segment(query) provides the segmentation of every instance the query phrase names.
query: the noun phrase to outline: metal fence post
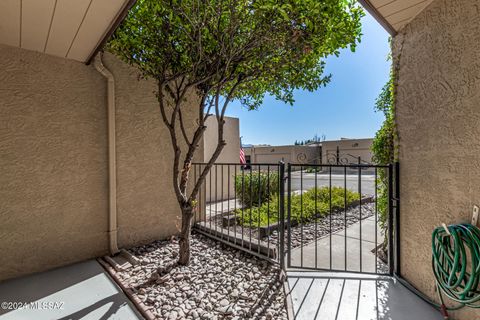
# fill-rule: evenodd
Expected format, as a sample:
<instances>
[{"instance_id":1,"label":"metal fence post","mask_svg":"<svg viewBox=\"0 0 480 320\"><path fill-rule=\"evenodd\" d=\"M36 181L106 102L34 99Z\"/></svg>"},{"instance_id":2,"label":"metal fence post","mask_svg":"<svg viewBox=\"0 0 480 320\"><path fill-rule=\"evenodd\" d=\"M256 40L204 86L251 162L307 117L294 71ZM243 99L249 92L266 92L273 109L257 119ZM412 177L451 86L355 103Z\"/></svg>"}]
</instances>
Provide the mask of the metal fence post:
<instances>
[{"instance_id":1,"label":"metal fence post","mask_svg":"<svg viewBox=\"0 0 480 320\"><path fill-rule=\"evenodd\" d=\"M395 274L399 275L401 274L400 251L400 167L399 162L395 162L395 176L394 174L395 182L394 196L395 206L395 217L394 215L395 223Z\"/></svg>"},{"instance_id":2,"label":"metal fence post","mask_svg":"<svg viewBox=\"0 0 480 320\"><path fill-rule=\"evenodd\" d=\"M287 267L291 268L291 215L291 182L292 178L291 171L291 163L288 163L287 176L287 229Z\"/></svg>"},{"instance_id":3,"label":"metal fence post","mask_svg":"<svg viewBox=\"0 0 480 320\"><path fill-rule=\"evenodd\" d=\"M280 187L279 185L280 201L279 207L280 223L280 230L279 234L280 238L279 259L281 269L285 271L285 164L281 161L279 164L279 179Z\"/></svg>"},{"instance_id":4,"label":"metal fence post","mask_svg":"<svg viewBox=\"0 0 480 320\"><path fill-rule=\"evenodd\" d=\"M394 270L394 254L393 229L394 231L393 224L393 175L394 171L393 168L393 164L389 164L388 167L388 232L388 262L389 274L393 276Z\"/></svg>"}]
</instances>

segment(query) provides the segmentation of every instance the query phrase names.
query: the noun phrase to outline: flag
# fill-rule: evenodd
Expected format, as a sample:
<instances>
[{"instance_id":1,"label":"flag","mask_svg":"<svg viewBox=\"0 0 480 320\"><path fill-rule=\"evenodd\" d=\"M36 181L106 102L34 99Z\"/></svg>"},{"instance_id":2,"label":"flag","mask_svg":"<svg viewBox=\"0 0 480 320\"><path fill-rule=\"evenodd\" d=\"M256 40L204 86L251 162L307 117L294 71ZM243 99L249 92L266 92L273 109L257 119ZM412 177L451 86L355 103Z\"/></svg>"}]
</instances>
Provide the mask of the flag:
<instances>
[{"instance_id":1,"label":"flag","mask_svg":"<svg viewBox=\"0 0 480 320\"><path fill-rule=\"evenodd\" d=\"M246 164L245 152L244 151L242 147L240 145L240 163L242 164Z\"/></svg>"}]
</instances>

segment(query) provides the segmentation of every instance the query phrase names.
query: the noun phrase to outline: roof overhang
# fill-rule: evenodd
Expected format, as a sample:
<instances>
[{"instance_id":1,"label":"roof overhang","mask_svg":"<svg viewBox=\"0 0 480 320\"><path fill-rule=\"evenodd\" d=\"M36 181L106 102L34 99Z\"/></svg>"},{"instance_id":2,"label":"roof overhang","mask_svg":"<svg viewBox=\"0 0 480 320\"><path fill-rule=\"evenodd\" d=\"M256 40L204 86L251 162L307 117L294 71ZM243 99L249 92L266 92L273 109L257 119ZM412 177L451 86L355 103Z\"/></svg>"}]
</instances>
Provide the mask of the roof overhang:
<instances>
[{"instance_id":1,"label":"roof overhang","mask_svg":"<svg viewBox=\"0 0 480 320\"><path fill-rule=\"evenodd\" d=\"M97 52L101 49L110 36L125 17L135 0L6 0L0 0L0 44L4 44L44 53L68 59L89 63Z\"/></svg>"},{"instance_id":2,"label":"roof overhang","mask_svg":"<svg viewBox=\"0 0 480 320\"><path fill-rule=\"evenodd\" d=\"M412 20L430 4L434 0L358 0L369 13L393 36L401 29Z\"/></svg>"}]
</instances>

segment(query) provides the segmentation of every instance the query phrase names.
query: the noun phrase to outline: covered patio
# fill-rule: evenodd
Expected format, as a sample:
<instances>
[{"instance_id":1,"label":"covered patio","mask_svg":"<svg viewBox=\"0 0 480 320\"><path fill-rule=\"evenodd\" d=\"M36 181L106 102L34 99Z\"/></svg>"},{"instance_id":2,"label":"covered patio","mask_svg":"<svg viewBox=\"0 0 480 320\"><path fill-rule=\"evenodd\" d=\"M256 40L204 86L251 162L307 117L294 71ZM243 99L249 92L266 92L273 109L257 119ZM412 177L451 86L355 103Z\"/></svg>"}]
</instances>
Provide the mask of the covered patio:
<instances>
[{"instance_id":1,"label":"covered patio","mask_svg":"<svg viewBox=\"0 0 480 320\"><path fill-rule=\"evenodd\" d=\"M180 216L173 192L166 181L172 172L167 165L172 155L166 154L168 133L160 124L154 82L139 79L138 72L111 54L102 54L101 49L135 3L131 0L66 2L43 0L33 1L7 0L0 2L0 96L0 164L2 180L0 184L0 233L2 261L0 271L0 302L18 304L2 305L0 319L148 319L151 315L139 310L126 289L119 285L110 267L105 268L94 258L117 255L122 249L145 245L177 234ZM304 268L286 268L284 275L284 293L290 319L380 320L441 319L431 266L431 232L439 225L471 221L472 207L479 202L480 137L480 0L358 0L392 36L393 72L395 76L395 122L398 133L397 150L400 167L395 223L395 257L391 276L366 275L377 268L376 262L364 266L361 261L353 261L351 266L337 258L347 254L339 247L328 255L317 255L316 248L333 244L321 240L291 251L295 258L301 249L308 253L308 260L351 269L358 267L359 273L309 271ZM368 237L383 237L377 230L377 221L370 217L364 219L366 236L362 238L362 229L353 224L349 227L350 241L357 241L367 259L378 246ZM479 309L463 308L450 314L451 319L480 319ZM347 241L346 230L332 234ZM223 214L223 210L209 208L209 215ZM197 116L192 112L183 116L193 122ZM133 272L135 265L129 264L124 269ZM18 303L28 304L32 308L19 308ZM226 319L235 319L229 312L224 313Z\"/></svg>"}]
</instances>

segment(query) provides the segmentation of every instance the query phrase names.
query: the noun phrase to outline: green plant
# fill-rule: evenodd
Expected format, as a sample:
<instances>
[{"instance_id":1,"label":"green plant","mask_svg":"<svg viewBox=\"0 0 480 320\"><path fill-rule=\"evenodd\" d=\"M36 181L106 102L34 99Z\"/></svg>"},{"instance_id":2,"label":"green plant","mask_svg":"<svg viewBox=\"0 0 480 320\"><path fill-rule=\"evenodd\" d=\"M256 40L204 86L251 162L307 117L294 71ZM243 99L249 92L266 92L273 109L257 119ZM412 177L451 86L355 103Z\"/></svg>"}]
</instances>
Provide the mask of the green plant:
<instances>
[{"instance_id":1,"label":"green plant","mask_svg":"<svg viewBox=\"0 0 480 320\"><path fill-rule=\"evenodd\" d=\"M249 109L256 109L260 107L266 94L286 103L293 104L295 90L302 89L314 91L330 82L330 75L324 75L325 59L331 55L339 55L341 48L349 48L354 51L361 36L361 18L364 14L362 8L353 0L260 0L138 0L108 43L108 49L139 70L142 76L156 82L156 93L161 118L170 137L172 149L172 187L182 215L181 228L179 238L179 264L186 265L190 262L190 239L192 220L199 191L212 166L218 158L226 144L224 136L225 112L231 101L236 100ZM202 171L192 183L191 167L206 129L206 120L213 116L217 125L217 144Z\"/></svg>"},{"instance_id":2,"label":"green plant","mask_svg":"<svg viewBox=\"0 0 480 320\"><path fill-rule=\"evenodd\" d=\"M384 113L385 119L380 129L376 133L372 145L373 161L378 164L389 164L395 162L395 146L396 134L394 100L394 71L392 68L391 70L389 79L382 89L375 103L375 111ZM379 221L382 229L386 231L388 215L388 172L385 170L379 170L377 182L378 183L377 206L379 214Z\"/></svg>"},{"instance_id":3,"label":"green plant","mask_svg":"<svg viewBox=\"0 0 480 320\"><path fill-rule=\"evenodd\" d=\"M279 191L279 176L277 172L253 171L246 170L243 174L237 174L235 177L235 188L237 197L242 205L247 207L258 206L271 200Z\"/></svg>"},{"instance_id":4,"label":"green plant","mask_svg":"<svg viewBox=\"0 0 480 320\"><path fill-rule=\"evenodd\" d=\"M331 211L340 210L350 206L356 201L358 201L360 197L358 193L339 187L324 187L319 188L314 188L307 191L302 194L293 194L291 197L291 219L298 222L307 222L326 215ZM247 226L254 225L266 226L279 221L279 196L275 195L269 202L264 203L258 207L247 208L242 210L238 208L235 212L241 224Z\"/></svg>"},{"instance_id":5,"label":"green plant","mask_svg":"<svg viewBox=\"0 0 480 320\"><path fill-rule=\"evenodd\" d=\"M310 173L321 172L321 167L320 167L314 166L316 167L306 167L305 172L306 173Z\"/></svg>"}]
</instances>

